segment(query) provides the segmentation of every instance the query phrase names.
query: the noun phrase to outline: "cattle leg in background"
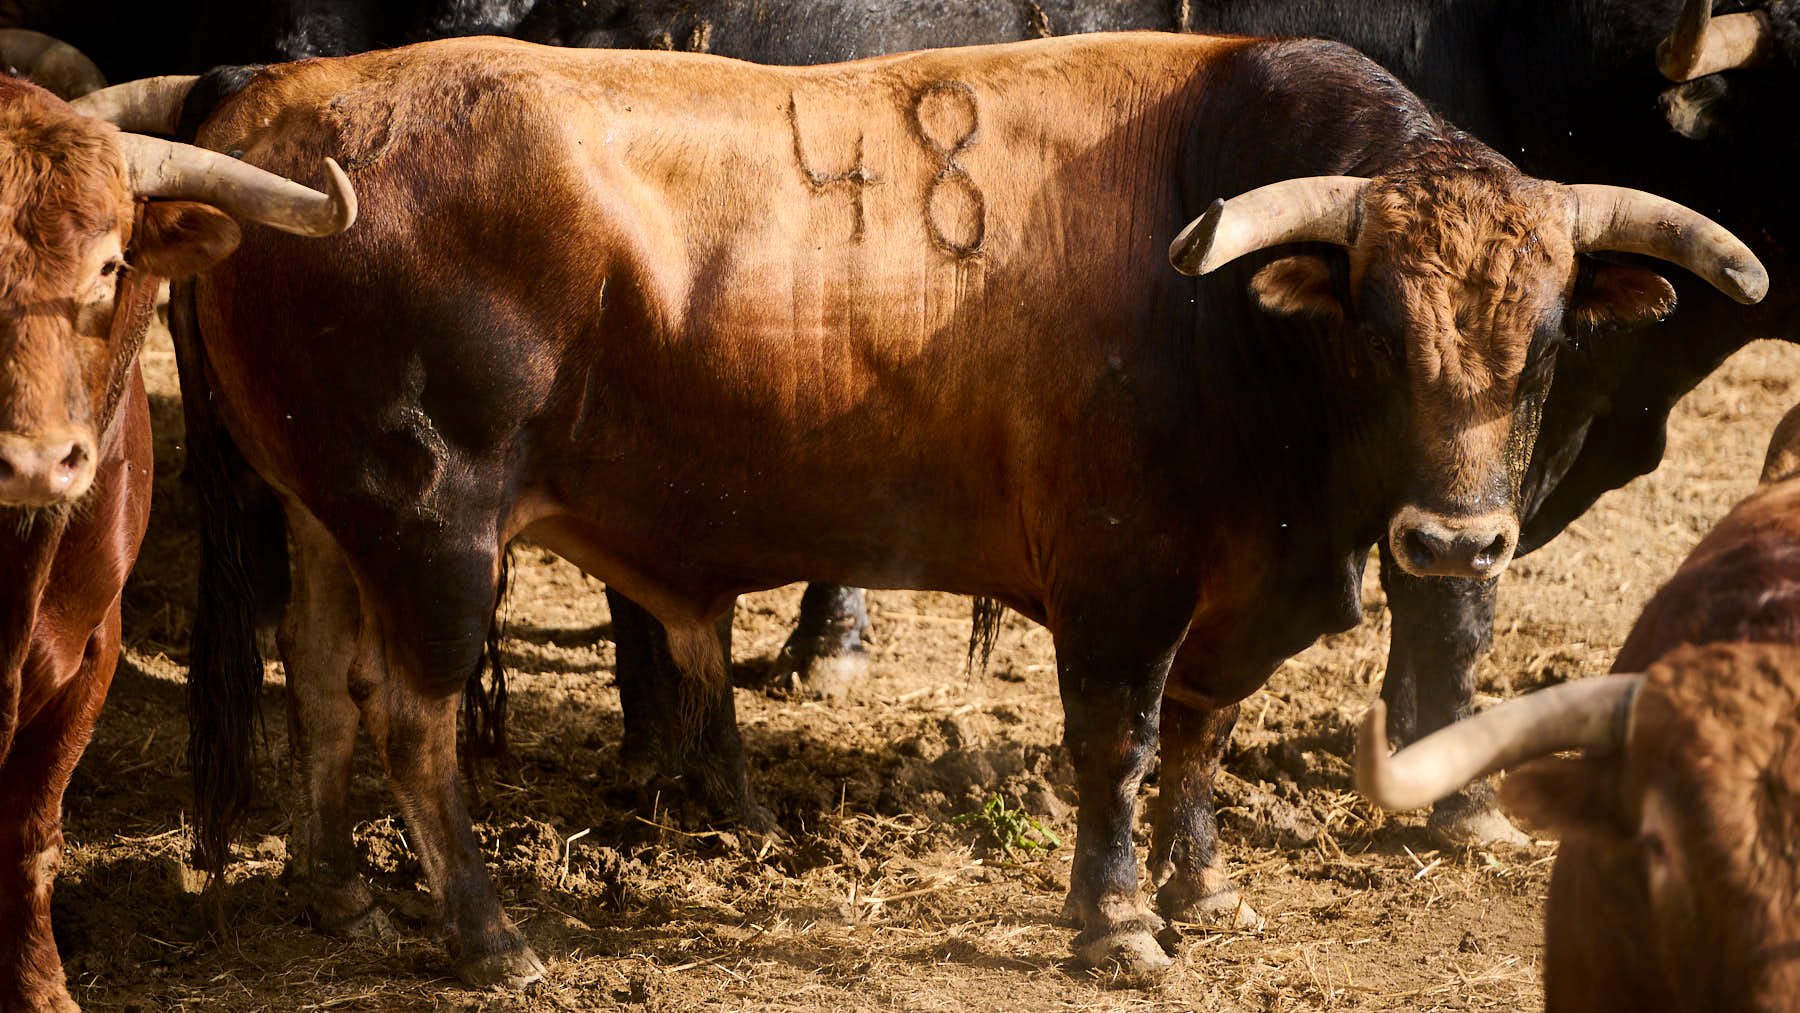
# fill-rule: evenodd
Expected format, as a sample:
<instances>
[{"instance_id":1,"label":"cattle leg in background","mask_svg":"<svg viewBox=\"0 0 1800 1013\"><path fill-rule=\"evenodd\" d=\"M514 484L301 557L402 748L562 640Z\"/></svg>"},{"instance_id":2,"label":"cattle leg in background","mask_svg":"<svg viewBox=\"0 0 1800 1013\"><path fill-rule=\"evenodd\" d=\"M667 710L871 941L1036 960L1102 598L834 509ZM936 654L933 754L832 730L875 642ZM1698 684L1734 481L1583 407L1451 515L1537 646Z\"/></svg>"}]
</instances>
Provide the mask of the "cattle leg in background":
<instances>
[{"instance_id":1,"label":"cattle leg in background","mask_svg":"<svg viewBox=\"0 0 1800 1013\"><path fill-rule=\"evenodd\" d=\"M735 703L729 678L718 687L707 687L705 723L695 732L687 734L678 718L683 693L701 692L700 684L683 684L683 673L672 656L662 624L646 610L609 586L606 592L617 654L615 679L620 695L624 734L620 755L628 776L647 783L661 776L674 780L688 799L704 808L708 816L736 820L756 830L773 829L773 816L756 802L750 790L745 756L735 721ZM729 671L732 613L728 612L717 624L717 639L725 670Z\"/></svg>"},{"instance_id":2,"label":"cattle leg in background","mask_svg":"<svg viewBox=\"0 0 1800 1013\"><path fill-rule=\"evenodd\" d=\"M862 639L869 627L865 592L859 588L823 583L811 583L803 594L798 621L769 672L770 683L809 697L834 697L843 695L866 677L869 661Z\"/></svg>"},{"instance_id":3,"label":"cattle leg in background","mask_svg":"<svg viewBox=\"0 0 1800 1013\"><path fill-rule=\"evenodd\" d=\"M1380 693L1388 708L1388 733L1395 741L1411 743L1472 713L1476 666L1491 646L1498 581L1461 578L1420 578L1407 573L1393 558L1389 544L1382 543L1380 577L1391 613L1390 654ZM1432 829L1453 843L1530 843L1498 809L1494 788L1489 780L1477 780L1437 803L1429 822Z\"/></svg>"},{"instance_id":4,"label":"cattle leg in background","mask_svg":"<svg viewBox=\"0 0 1800 1013\"><path fill-rule=\"evenodd\" d=\"M318 929L332 935L356 935L378 924L379 915L359 872L348 799L359 712L352 688L352 670L361 633L362 605L353 578L328 533L302 509L291 507L295 590L279 627L278 644L288 678L289 764L298 804L290 833L286 879ZM357 673L358 685L368 682L368 673Z\"/></svg>"}]
</instances>

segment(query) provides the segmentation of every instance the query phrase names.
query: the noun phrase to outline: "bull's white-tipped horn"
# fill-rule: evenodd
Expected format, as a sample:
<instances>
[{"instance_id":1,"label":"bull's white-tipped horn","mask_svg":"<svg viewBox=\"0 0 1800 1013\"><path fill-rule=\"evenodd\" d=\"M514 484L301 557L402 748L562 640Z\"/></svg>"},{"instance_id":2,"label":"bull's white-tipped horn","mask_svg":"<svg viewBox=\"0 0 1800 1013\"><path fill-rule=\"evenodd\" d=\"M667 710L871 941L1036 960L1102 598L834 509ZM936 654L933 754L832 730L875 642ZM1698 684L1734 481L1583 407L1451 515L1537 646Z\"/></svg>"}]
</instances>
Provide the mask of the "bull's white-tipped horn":
<instances>
[{"instance_id":1,"label":"bull's white-tipped horn","mask_svg":"<svg viewBox=\"0 0 1800 1013\"><path fill-rule=\"evenodd\" d=\"M1666 78L1677 83L1728 70L1757 65L1768 57L1772 39L1772 28L1768 15L1760 10L1712 18L1712 0L1687 0L1672 33L1658 46L1657 67Z\"/></svg>"},{"instance_id":2,"label":"bull's white-tipped horn","mask_svg":"<svg viewBox=\"0 0 1800 1013\"><path fill-rule=\"evenodd\" d=\"M76 48L55 38L38 32L22 29L0 29L0 60L65 100L70 100L105 87L105 78L97 66Z\"/></svg>"},{"instance_id":3,"label":"bull's white-tipped horn","mask_svg":"<svg viewBox=\"0 0 1800 1013\"><path fill-rule=\"evenodd\" d=\"M1739 303L1752 304L1766 296L1770 281L1766 270L1754 253L1728 230L1699 213L1665 198L1633 189L1602 185L1572 185L1567 188L1576 201L1572 240L1578 252L1615 251L1648 255L1685 267Z\"/></svg>"},{"instance_id":4,"label":"bull's white-tipped horn","mask_svg":"<svg viewBox=\"0 0 1800 1013\"><path fill-rule=\"evenodd\" d=\"M112 86L83 96L71 104L78 112L113 123L127 132L172 135L177 133L182 106L198 77L190 75L176 75L141 79Z\"/></svg>"},{"instance_id":5,"label":"bull's white-tipped horn","mask_svg":"<svg viewBox=\"0 0 1800 1013\"><path fill-rule=\"evenodd\" d=\"M1359 732L1355 762L1356 788L1382 809L1396 810L1418 809L1449 795L1475 779L1531 759L1559 751L1584 748L1617 749L1625 743L1635 696L1643 678L1639 675L1608 675L1560 685L1512 700L1440 730L1389 757L1385 730L1386 708L1378 699L1367 712Z\"/></svg>"},{"instance_id":6,"label":"bull's white-tipped horn","mask_svg":"<svg viewBox=\"0 0 1800 1013\"><path fill-rule=\"evenodd\" d=\"M346 230L357 216L357 198L348 178L333 159L325 159L330 193L322 193L218 152L165 140L122 133L117 140L126 165L130 189L139 196L185 199L208 203L238 218L263 224L291 233L315 237L329 236Z\"/></svg>"},{"instance_id":7,"label":"bull's white-tipped horn","mask_svg":"<svg viewBox=\"0 0 1800 1013\"><path fill-rule=\"evenodd\" d=\"M1361 199L1370 181L1360 176L1320 176L1290 179L1264 186L1227 200L1216 200L1204 214L1186 226L1170 246L1170 260L1177 270L1187 275L1204 275L1240 257L1278 244L1310 241L1348 245L1354 240L1360 218Z\"/></svg>"}]
</instances>

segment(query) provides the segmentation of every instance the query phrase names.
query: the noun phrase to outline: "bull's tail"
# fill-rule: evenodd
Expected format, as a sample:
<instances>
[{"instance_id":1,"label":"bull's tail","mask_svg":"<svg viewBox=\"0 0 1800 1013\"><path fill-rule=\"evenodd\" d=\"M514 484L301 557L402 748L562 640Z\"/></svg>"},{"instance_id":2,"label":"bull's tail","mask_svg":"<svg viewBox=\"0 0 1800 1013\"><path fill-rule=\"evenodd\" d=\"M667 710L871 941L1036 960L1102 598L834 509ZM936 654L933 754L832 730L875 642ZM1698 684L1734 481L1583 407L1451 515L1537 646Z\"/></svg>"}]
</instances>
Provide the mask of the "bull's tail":
<instances>
[{"instance_id":1,"label":"bull's tail","mask_svg":"<svg viewBox=\"0 0 1800 1013\"><path fill-rule=\"evenodd\" d=\"M182 394L188 468L197 502L201 540L196 608L191 632L187 694L190 727L187 754L194 782L195 865L216 879L225 867L233 833L255 794L254 739L259 727L263 661L256 641L259 592L271 573L286 571L284 538L252 537L256 512L244 496L247 472L213 404L197 320L193 281L171 285L170 324ZM270 559L271 545L279 545L282 558ZM261 515L266 521L270 499L263 499Z\"/></svg>"},{"instance_id":2,"label":"bull's tail","mask_svg":"<svg viewBox=\"0 0 1800 1013\"><path fill-rule=\"evenodd\" d=\"M972 600L972 624L967 657L967 669L972 674L984 674L989 666L992 652L996 644L1005 607L993 598L977 597Z\"/></svg>"},{"instance_id":3,"label":"bull's tail","mask_svg":"<svg viewBox=\"0 0 1800 1013\"><path fill-rule=\"evenodd\" d=\"M501 556L497 593L481 663L470 674L465 685L462 710L465 740L463 752L464 774L472 783L476 781L480 765L485 762L504 763L508 753L506 729L507 703L507 683L501 655L502 615L509 588L511 556L509 550Z\"/></svg>"}]
</instances>

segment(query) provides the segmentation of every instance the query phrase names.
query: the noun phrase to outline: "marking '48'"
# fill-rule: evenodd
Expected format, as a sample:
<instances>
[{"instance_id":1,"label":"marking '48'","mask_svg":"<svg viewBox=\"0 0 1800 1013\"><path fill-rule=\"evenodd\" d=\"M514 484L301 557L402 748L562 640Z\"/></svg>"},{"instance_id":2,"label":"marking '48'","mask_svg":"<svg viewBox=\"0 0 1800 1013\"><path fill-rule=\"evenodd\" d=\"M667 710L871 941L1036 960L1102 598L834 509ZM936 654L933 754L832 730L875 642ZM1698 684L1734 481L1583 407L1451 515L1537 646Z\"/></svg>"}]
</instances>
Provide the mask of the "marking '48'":
<instances>
[{"instance_id":1,"label":"marking '48'","mask_svg":"<svg viewBox=\"0 0 1800 1013\"><path fill-rule=\"evenodd\" d=\"M979 137L979 108L973 88L961 81L939 81L927 84L915 93L909 110L911 130L922 147L936 160L937 168L927 183L922 204L925 229L935 245L956 258L965 258L979 253L985 237L985 197L958 159ZM831 173L814 168L804 148L796 99L791 94L788 110L797 167L809 188L817 195L835 187L849 187L853 195L855 216L851 239L861 241L866 229L865 190L884 181L864 161L864 134L858 132L851 168Z\"/></svg>"}]
</instances>

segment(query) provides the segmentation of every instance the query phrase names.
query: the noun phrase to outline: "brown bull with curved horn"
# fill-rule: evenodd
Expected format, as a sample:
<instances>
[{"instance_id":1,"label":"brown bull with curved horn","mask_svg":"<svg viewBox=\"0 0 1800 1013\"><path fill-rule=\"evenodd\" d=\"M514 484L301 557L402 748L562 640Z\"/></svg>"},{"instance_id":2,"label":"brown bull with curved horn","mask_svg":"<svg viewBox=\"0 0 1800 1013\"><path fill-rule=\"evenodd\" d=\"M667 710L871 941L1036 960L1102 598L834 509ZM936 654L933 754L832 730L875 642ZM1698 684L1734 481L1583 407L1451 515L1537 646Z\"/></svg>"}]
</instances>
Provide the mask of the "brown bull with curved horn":
<instances>
[{"instance_id":1,"label":"brown bull with curved horn","mask_svg":"<svg viewBox=\"0 0 1800 1013\"><path fill-rule=\"evenodd\" d=\"M1547 908L1545 981L1547 1010L1789 1011L1800 1009L1800 811L1800 465L1799 407L1778 427L1767 457L1762 486L1721 521L1647 605L1614 665L1643 675L1612 675L1569 683L1510 701L1388 756L1382 704L1367 713L1359 737L1355 779L1360 790L1378 805L1395 810L1421 807L1486 773L1518 766L1502 790L1508 806L1562 838ZM1585 750L1578 758L1549 758L1565 750Z\"/></svg>"},{"instance_id":2,"label":"brown bull with curved horn","mask_svg":"<svg viewBox=\"0 0 1800 1013\"><path fill-rule=\"evenodd\" d=\"M119 650L121 592L145 531L150 497L151 451L147 398L135 363L161 279L186 277L213 265L238 245L241 220L314 237L343 230L356 218L356 197L341 169L329 163L326 194L201 148L127 133L80 112L22 78L0 78L0 240L0 475L0 759L0 1010L74 1011L50 925L50 900L61 849L61 799L111 681ZM69 63L66 47L42 46L41 51Z\"/></svg>"}]
</instances>

